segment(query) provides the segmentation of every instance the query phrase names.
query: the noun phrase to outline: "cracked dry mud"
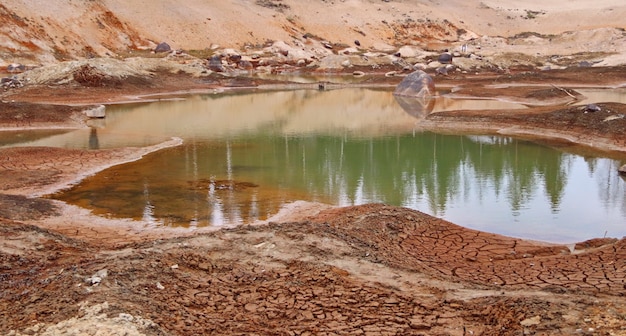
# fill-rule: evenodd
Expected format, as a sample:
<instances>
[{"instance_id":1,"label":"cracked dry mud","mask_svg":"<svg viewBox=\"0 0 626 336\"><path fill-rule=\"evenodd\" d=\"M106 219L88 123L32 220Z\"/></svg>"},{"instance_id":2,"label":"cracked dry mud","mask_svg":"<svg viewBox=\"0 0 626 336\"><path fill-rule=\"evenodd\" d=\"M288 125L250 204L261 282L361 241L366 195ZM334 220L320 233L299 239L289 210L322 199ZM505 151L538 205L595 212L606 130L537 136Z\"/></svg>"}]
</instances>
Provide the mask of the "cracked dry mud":
<instances>
[{"instance_id":1,"label":"cracked dry mud","mask_svg":"<svg viewBox=\"0 0 626 336\"><path fill-rule=\"evenodd\" d=\"M378 204L341 208L306 203L268 224L243 226L212 232L187 232L137 229L137 224L100 218L55 201L37 197L71 184L88 172L96 172L104 167L136 159L163 146L176 145L176 140L156 147L90 151L43 148L0 148L0 334L18 335L107 334L152 335L626 335L626 240L599 238L569 246L527 241L467 229L416 211ZM611 156L623 158L625 121L620 119L607 125L600 114L585 114L575 107L540 107L528 109L527 114L460 112L429 115L422 124L435 129L496 132L516 126L519 133L530 138L540 131L569 150L590 150L588 141ZM473 78L442 78L443 85L464 85L459 92L499 95L498 89L486 90L486 85L507 78L482 74ZM559 85L588 80L588 74L583 71L545 73L545 81ZM602 74L603 84L619 82L625 69L617 68ZM30 99L45 101L55 97L53 90L29 95ZM524 98L532 88L512 87L506 92ZM625 113L624 104L599 104L615 113ZM18 104L4 110L17 114L34 107ZM121 95L117 88L107 93L113 99ZM59 122L42 116L41 124ZM70 111L59 104L52 109ZM523 75L510 80L524 82Z\"/></svg>"},{"instance_id":2,"label":"cracked dry mud","mask_svg":"<svg viewBox=\"0 0 626 336\"><path fill-rule=\"evenodd\" d=\"M587 249L570 251L567 247L532 243L465 229L411 210L380 205L324 210L310 221L242 227L184 238L165 239L130 245L117 249L103 249L31 226L8 222L3 222L4 251L8 247L29 253L2 254L3 280L0 285L3 295L0 306L7 329L14 329L37 322L55 324L79 313L80 303L108 303L105 313L113 319L123 313L149 320L154 324L144 325L144 334L261 334L470 335L517 335L523 332L555 335L570 335L582 330L616 334L624 333L626 253L624 241L606 240ZM104 269L107 274L96 286L84 279Z\"/></svg>"}]
</instances>

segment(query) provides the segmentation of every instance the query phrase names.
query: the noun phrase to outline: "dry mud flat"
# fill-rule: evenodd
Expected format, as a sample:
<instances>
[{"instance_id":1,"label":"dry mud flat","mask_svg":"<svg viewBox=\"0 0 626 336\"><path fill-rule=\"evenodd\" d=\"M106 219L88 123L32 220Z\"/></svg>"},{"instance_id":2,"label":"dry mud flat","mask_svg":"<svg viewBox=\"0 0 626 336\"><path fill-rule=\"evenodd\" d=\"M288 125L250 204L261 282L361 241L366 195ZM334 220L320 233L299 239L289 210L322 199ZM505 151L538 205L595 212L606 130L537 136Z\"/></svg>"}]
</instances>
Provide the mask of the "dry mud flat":
<instances>
[{"instance_id":1,"label":"dry mud flat","mask_svg":"<svg viewBox=\"0 0 626 336\"><path fill-rule=\"evenodd\" d=\"M0 307L3 333L18 335L90 334L165 335L359 335L520 335L525 334L570 335L577 334L626 335L626 309L624 281L626 270L626 245L624 240L597 240L578 245L572 253L568 247L536 244L465 229L410 210L379 205L324 210L310 221L242 227L183 238L165 239L107 249L16 222L3 221L0 265L2 274Z\"/></svg>"},{"instance_id":2,"label":"dry mud flat","mask_svg":"<svg viewBox=\"0 0 626 336\"><path fill-rule=\"evenodd\" d=\"M626 239L597 239L571 246L536 243L469 230L412 210L381 205L340 208L305 203L291 216L276 218L273 223L172 237L159 233L128 231L128 223L98 224L95 216L73 217L61 203L24 196L38 196L73 182L81 172L135 159L156 148L87 151L40 148L0 149L0 317L0 333L9 335L114 334L141 335L493 335L626 335ZM604 113L625 114L624 104L600 104L603 112L589 113L575 107L555 108L543 106L529 109L524 115L507 113L482 114L469 111L429 115L423 123L442 128L497 132L512 126L551 132L550 138L590 146L618 154L624 152L625 118L606 121ZM497 96L502 92L492 84L520 83L529 85L507 89L507 94L531 99L567 96L560 88L591 85L616 86L623 80L624 67L538 73L490 74L439 78L443 86L458 87L457 94ZM101 97L124 100L129 91L136 96L169 88L154 82L131 87L95 88L63 87L41 90L25 88L10 94L11 100L47 101L75 97L80 104ZM54 105L49 113L28 116L29 124L21 124L33 105L3 102L3 123L7 128L81 123L74 108ZM184 77L175 77L177 88L202 88L196 80L185 82ZM548 89L532 87L538 82L556 85Z\"/></svg>"}]
</instances>

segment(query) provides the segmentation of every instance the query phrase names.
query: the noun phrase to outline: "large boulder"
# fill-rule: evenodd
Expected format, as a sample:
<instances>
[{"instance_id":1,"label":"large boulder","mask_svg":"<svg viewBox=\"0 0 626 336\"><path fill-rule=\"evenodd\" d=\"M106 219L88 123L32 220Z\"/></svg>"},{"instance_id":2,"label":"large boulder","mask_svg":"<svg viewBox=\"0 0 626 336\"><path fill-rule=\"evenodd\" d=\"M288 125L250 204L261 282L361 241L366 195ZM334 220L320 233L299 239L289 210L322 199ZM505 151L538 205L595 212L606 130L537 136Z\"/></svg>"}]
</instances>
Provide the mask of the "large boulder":
<instances>
[{"instance_id":1,"label":"large boulder","mask_svg":"<svg viewBox=\"0 0 626 336\"><path fill-rule=\"evenodd\" d=\"M417 70L406 76L397 86L393 94L397 96L416 97L420 98L433 96L435 93L435 85L434 81L430 75L425 72L421 70Z\"/></svg>"},{"instance_id":2,"label":"large boulder","mask_svg":"<svg viewBox=\"0 0 626 336\"><path fill-rule=\"evenodd\" d=\"M433 110L435 101L434 97L435 91L435 85L432 77L422 70L416 70L404 78L398 85L393 93L396 101L407 113L417 118L422 118L427 115Z\"/></svg>"}]
</instances>

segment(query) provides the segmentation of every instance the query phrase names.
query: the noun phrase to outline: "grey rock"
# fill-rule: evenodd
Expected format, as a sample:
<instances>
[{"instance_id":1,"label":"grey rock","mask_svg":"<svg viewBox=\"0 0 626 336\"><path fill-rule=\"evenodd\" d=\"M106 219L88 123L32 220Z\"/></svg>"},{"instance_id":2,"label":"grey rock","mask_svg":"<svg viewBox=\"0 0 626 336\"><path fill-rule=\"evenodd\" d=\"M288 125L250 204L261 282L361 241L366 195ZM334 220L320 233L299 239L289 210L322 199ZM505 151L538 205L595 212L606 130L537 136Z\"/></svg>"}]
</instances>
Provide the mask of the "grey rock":
<instances>
[{"instance_id":1,"label":"grey rock","mask_svg":"<svg viewBox=\"0 0 626 336\"><path fill-rule=\"evenodd\" d=\"M7 66L7 71L10 73L22 72L26 70L26 69L25 65L16 63L12 63Z\"/></svg>"},{"instance_id":2,"label":"grey rock","mask_svg":"<svg viewBox=\"0 0 626 336\"><path fill-rule=\"evenodd\" d=\"M417 70L406 76L397 86L393 94L398 96L419 97L424 97L433 96L435 92L435 85L434 81L430 75L423 71Z\"/></svg>"},{"instance_id":3,"label":"grey rock","mask_svg":"<svg viewBox=\"0 0 626 336\"><path fill-rule=\"evenodd\" d=\"M447 52L440 54L437 60L439 63L444 64L448 64L452 63L453 57L453 55Z\"/></svg>"},{"instance_id":4,"label":"grey rock","mask_svg":"<svg viewBox=\"0 0 626 336\"><path fill-rule=\"evenodd\" d=\"M5 77L0 79L0 87L6 89L14 88L18 88L23 86L23 83L15 76L11 76L13 77Z\"/></svg>"},{"instance_id":5,"label":"grey rock","mask_svg":"<svg viewBox=\"0 0 626 336\"><path fill-rule=\"evenodd\" d=\"M169 44L165 42L161 42L155 47L154 52L157 53L165 52L169 52L172 50Z\"/></svg>"},{"instance_id":6,"label":"grey rock","mask_svg":"<svg viewBox=\"0 0 626 336\"><path fill-rule=\"evenodd\" d=\"M211 71L218 72L223 72L226 70L225 69L222 63L221 56L217 55L214 55L208 59L208 67Z\"/></svg>"},{"instance_id":7,"label":"grey rock","mask_svg":"<svg viewBox=\"0 0 626 336\"><path fill-rule=\"evenodd\" d=\"M238 67L242 69L249 70L253 69L253 65L250 61L244 60L240 60L238 64Z\"/></svg>"},{"instance_id":8,"label":"grey rock","mask_svg":"<svg viewBox=\"0 0 626 336\"><path fill-rule=\"evenodd\" d=\"M584 105L583 110L585 112L599 112L602 110L601 107L596 104L589 104L585 106Z\"/></svg>"},{"instance_id":9,"label":"grey rock","mask_svg":"<svg viewBox=\"0 0 626 336\"><path fill-rule=\"evenodd\" d=\"M432 77L423 71L417 70L408 75L399 83L394 92L394 97L397 103L409 114L417 118L422 118L433 111L435 101L434 97L435 91L435 85Z\"/></svg>"},{"instance_id":10,"label":"grey rock","mask_svg":"<svg viewBox=\"0 0 626 336\"><path fill-rule=\"evenodd\" d=\"M448 71L447 67L443 66L439 67L437 67L436 70L435 69L437 75L442 75L446 76L448 75Z\"/></svg>"}]
</instances>

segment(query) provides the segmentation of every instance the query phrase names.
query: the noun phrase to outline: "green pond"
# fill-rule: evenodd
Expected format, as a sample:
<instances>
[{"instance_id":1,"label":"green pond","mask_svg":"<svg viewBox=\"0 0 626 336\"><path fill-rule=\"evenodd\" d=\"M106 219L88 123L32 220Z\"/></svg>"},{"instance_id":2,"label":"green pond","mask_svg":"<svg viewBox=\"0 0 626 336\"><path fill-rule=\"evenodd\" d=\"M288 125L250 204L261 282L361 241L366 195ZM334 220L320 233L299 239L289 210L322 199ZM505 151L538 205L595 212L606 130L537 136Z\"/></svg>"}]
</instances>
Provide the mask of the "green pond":
<instances>
[{"instance_id":1,"label":"green pond","mask_svg":"<svg viewBox=\"0 0 626 336\"><path fill-rule=\"evenodd\" d=\"M409 207L467 227L517 237L557 242L574 242L596 237L621 237L626 235L626 182L616 173L624 158L607 158L572 153L537 143L496 136L443 135L419 130L420 119L400 106L389 90L342 89L329 91L307 90L202 95L130 105L108 106L106 118L90 129L26 137L28 141L12 145L40 145L82 148L104 148L151 145L176 136L184 139L184 145L153 153L138 161L110 168L53 197L107 216L138 219L155 226L227 226L267 219L289 203L299 200L314 201L344 206L374 202ZM525 106L490 100L456 100L439 97L431 107L434 111L464 109L521 109Z\"/></svg>"}]
</instances>

